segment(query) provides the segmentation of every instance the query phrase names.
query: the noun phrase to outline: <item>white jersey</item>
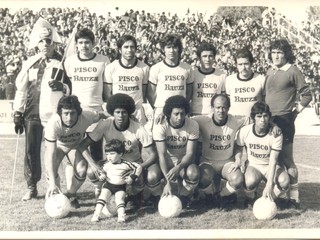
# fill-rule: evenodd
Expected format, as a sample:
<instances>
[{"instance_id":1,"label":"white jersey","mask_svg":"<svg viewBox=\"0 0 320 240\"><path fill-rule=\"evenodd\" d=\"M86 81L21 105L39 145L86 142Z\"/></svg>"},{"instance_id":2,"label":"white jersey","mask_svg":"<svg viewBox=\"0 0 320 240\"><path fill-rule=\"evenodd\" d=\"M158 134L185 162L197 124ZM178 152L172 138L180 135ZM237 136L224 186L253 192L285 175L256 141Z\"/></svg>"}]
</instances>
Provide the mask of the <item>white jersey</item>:
<instances>
[{"instance_id":1,"label":"white jersey","mask_svg":"<svg viewBox=\"0 0 320 240\"><path fill-rule=\"evenodd\" d=\"M186 117L184 125L180 128L173 128L166 119L163 124L155 124L153 128L153 138L155 142L165 141L167 149L167 159L171 159L174 166L180 163L182 159L186 153L187 141L194 141L198 140L199 136L199 127L197 122L191 119L187 118Z\"/></svg>"},{"instance_id":2,"label":"white jersey","mask_svg":"<svg viewBox=\"0 0 320 240\"><path fill-rule=\"evenodd\" d=\"M198 115L191 118L198 122L200 131L200 138L198 140L202 142L202 155L201 162L208 162L213 163L216 161L227 160L233 157L234 146L235 138L237 131L243 126L249 124L249 118L245 117L228 115L228 119L225 125L220 126L214 122L212 114L208 115Z\"/></svg>"},{"instance_id":3,"label":"white jersey","mask_svg":"<svg viewBox=\"0 0 320 240\"><path fill-rule=\"evenodd\" d=\"M103 84L105 81L104 72L106 65L110 63L109 58L103 55L99 54L95 54L92 59L80 59L77 54L71 56L67 58L64 65L66 72L72 83L72 94L78 96L81 106L85 110L101 110L103 102L102 96L103 94Z\"/></svg>"},{"instance_id":4,"label":"white jersey","mask_svg":"<svg viewBox=\"0 0 320 240\"><path fill-rule=\"evenodd\" d=\"M247 154L249 163L261 165L268 165L270 157L271 150L281 151L282 147L282 143L283 137L282 135L275 137L272 132L268 131L268 133L263 136L258 136L255 131L254 124L251 124L242 128L241 128L237 137L236 143L240 146L245 146L247 150Z\"/></svg>"},{"instance_id":5,"label":"white jersey","mask_svg":"<svg viewBox=\"0 0 320 240\"><path fill-rule=\"evenodd\" d=\"M193 71L194 82L193 85L193 92L191 102L191 113L199 115L199 114L204 115L211 113L211 99L214 95L225 91L225 84L226 74L218 69L213 69L213 71L208 73L204 73L198 68Z\"/></svg>"},{"instance_id":6,"label":"white jersey","mask_svg":"<svg viewBox=\"0 0 320 240\"><path fill-rule=\"evenodd\" d=\"M93 141L97 141L104 137L106 143L112 139L117 139L124 142L125 146L125 152L122 157L124 160L136 162L141 160L140 148L139 147L141 142L143 147L147 147L153 144L152 136L148 134L144 127L137 122L130 119L129 127L123 131L118 130L115 126L113 117L100 121L96 127L92 132L88 133L88 135Z\"/></svg>"},{"instance_id":7,"label":"white jersey","mask_svg":"<svg viewBox=\"0 0 320 240\"><path fill-rule=\"evenodd\" d=\"M142 107L143 97L143 92L142 86L147 84L149 76L149 66L142 62L137 59L136 62L132 67L127 67L122 64L120 60L115 60L105 68L105 74L106 84L112 84L112 94L121 93L126 94L132 97L135 101L136 109L140 109Z\"/></svg>"},{"instance_id":8,"label":"white jersey","mask_svg":"<svg viewBox=\"0 0 320 240\"><path fill-rule=\"evenodd\" d=\"M234 74L227 77L225 85L226 89L226 93L230 96L231 107L230 105L229 113L233 115L237 115L250 116L251 109L254 104L255 103L263 100L263 92L265 81L265 76L255 73L254 72L252 78L246 80L240 79L238 74Z\"/></svg>"},{"instance_id":9,"label":"white jersey","mask_svg":"<svg viewBox=\"0 0 320 240\"><path fill-rule=\"evenodd\" d=\"M90 125L99 121L100 117L98 112L90 111L83 111L79 117L75 125L71 127L64 125L59 114L54 114L49 120L45 128L45 140L51 142L57 142L57 144L63 151L67 152L72 149L77 148L80 143L84 138L86 130Z\"/></svg>"},{"instance_id":10,"label":"white jersey","mask_svg":"<svg viewBox=\"0 0 320 240\"><path fill-rule=\"evenodd\" d=\"M186 86L193 83L193 79L191 71L191 66L188 64L183 62L179 63L175 66L170 66L163 61L162 61L150 67L150 74L149 81L151 84L156 85L156 94L155 107L164 107L165 101L170 97L176 95L180 95L186 98Z\"/></svg>"}]
</instances>

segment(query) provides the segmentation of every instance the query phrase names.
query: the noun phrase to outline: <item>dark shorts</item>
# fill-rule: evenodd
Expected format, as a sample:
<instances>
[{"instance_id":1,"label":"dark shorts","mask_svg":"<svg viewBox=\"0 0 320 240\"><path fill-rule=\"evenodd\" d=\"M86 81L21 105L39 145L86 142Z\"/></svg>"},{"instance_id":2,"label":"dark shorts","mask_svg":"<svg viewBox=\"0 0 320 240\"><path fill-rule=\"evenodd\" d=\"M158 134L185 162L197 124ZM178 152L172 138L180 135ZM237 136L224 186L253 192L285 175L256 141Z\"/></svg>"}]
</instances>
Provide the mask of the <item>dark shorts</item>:
<instances>
[{"instance_id":1,"label":"dark shorts","mask_svg":"<svg viewBox=\"0 0 320 240\"><path fill-rule=\"evenodd\" d=\"M281 128L283 136L283 144L286 144L293 143L293 141L295 133L295 127L294 123L297 115L296 112L292 112L284 115L279 116L275 116L273 117L273 121L277 126Z\"/></svg>"},{"instance_id":2,"label":"dark shorts","mask_svg":"<svg viewBox=\"0 0 320 240\"><path fill-rule=\"evenodd\" d=\"M119 191L126 191L126 184L118 185L107 182L105 182L102 187L107 189L110 190L112 194L114 194Z\"/></svg>"}]
</instances>

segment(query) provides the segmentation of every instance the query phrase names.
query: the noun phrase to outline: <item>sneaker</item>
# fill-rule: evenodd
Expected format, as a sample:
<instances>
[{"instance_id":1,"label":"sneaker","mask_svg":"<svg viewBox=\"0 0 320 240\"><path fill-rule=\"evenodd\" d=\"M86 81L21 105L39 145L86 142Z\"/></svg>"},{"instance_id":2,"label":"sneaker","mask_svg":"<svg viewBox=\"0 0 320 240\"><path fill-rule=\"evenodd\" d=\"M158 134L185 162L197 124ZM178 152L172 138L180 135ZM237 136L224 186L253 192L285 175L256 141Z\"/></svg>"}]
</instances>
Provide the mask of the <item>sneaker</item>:
<instances>
[{"instance_id":1,"label":"sneaker","mask_svg":"<svg viewBox=\"0 0 320 240\"><path fill-rule=\"evenodd\" d=\"M125 214L121 215L118 215L118 218L117 222L120 223L125 223Z\"/></svg>"},{"instance_id":2,"label":"sneaker","mask_svg":"<svg viewBox=\"0 0 320 240\"><path fill-rule=\"evenodd\" d=\"M71 197L70 199L69 197L70 203L72 208L76 209L80 208L80 205L78 199L75 197Z\"/></svg>"},{"instance_id":3,"label":"sneaker","mask_svg":"<svg viewBox=\"0 0 320 240\"><path fill-rule=\"evenodd\" d=\"M24 196L22 197L22 201L28 201L32 199L32 198L36 198L38 193L37 189L33 190L28 189L28 190Z\"/></svg>"},{"instance_id":4,"label":"sneaker","mask_svg":"<svg viewBox=\"0 0 320 240\"><path fill-rule=\"evenodd\" d=\"M180 196L180 199L182 204L182 208L187 209L191 208L191 202L190 197L186 196Z\"/></svg>"},{"instance_id":5,"label":"sneaker","mask_svg":"<svg viewBox=\"0 0 320 240\"><path fill-rule=\"evenodd\" d=\"M101 219L101 217L97 214L95 212L91 219L91 222L99 222Z\"/></svg>"}]
</instances>

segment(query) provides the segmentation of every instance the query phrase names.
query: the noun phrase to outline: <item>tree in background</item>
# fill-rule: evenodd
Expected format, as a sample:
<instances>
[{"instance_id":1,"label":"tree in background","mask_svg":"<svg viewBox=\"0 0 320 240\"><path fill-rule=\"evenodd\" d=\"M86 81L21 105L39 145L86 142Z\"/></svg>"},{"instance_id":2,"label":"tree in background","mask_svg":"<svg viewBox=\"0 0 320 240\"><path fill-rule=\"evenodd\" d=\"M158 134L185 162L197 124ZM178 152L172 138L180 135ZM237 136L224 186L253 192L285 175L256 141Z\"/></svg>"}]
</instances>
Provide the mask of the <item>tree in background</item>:
<instances>
[{"instance_id":1,"label":"tree in background","mask_svg":"<svg viewBox=\"0 0 320 240\"><path fill-rule=\"evenodd\" d=\"M262 12L268 7L258 6L222 6L217 8L217 14L218 14L223 17L228 18L233 22L237 22L241 19L244 19L248 17L252 19L252 20L256 20L261 19L261 16Z\"/></svg>"}]
</instances>

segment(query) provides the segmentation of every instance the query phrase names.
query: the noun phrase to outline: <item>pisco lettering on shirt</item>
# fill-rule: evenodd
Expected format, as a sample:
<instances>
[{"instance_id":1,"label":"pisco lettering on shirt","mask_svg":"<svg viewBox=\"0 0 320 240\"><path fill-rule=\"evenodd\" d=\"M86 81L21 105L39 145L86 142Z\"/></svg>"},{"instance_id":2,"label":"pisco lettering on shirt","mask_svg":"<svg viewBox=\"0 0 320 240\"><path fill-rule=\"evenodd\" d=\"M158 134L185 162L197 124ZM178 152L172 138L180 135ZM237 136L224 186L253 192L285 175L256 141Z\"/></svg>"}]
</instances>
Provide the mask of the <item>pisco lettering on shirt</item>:
<instances>
[{"instance_id":1,"label":"pisco lettering on shirt","mask_svg":"<svg viewBox=\"0 0 320 240\"><path fill-rule=\"evenodd\" d=\"M180 141L178 142L186 141L188 140L186 136L167 136L166 139L166 141L173 141L175 142Z\"/></svg>"},{"instance_id":2,"label":"pisco lettering on shirt","mask_svg":"<svg viewBox=\"0 0 320 240\"><path fill-rule=\"evenodd\" d=\"M250 155L256 158L263 159L269 159L270 158L270 154L259 154L254 152L250 150Z\"/></svg>"},{"instance_id":3,"label":"pisco lettering on shirt","mask_svg":"<svg viewBox=\"0 0 320 240\"><path fill-rule=\"evenodd\" d=\"M185 80L185 76L183 75L166 75L165 77L165 81L183 81Z\"/></svg>"},{"instance_id":4,"label":"pisco lettering on shirt","mask_svg":"<svg viewBox=\"0 0 320 240\"><path fill-rule=\"evenodd\" d=\"M235 93L244 93L255 92L255 88L253 87L242 87L240 88L235 88Z\"/></svg>"},{"instance_id":5,"label":"pisco lettering on shirt","mask_svg":"<svg viewBox=\"0 0 320 240\"><path fill-rule=\"evenodd\" d=\"M184 90L184 86L172 86L168 84L165 84L165 90L173 91L180 90Z\"/></svg>"},{"instance_id":6,"label":"pisco lettering on shirt","mask_svg":"<svg viewBox=\"0 0 320 240\"><path fill-rule=\"evenodd\" d=\"M86 77L75 75L73 77L74 82L75 81L94 81L98 82L98 77Z\"/></svg>"},{"instance_id":7,"label":"pisco lettering on shirt","mask_svg":"<svg viewBox=\"0 0 320 240\"><path fill-rule=\"evenodd\" d=\"M203 88L210 88L217 89L218 87L219 86L215 83L197 83L197 87L198 89Z\"/></svg>"},{"instance_id":8,"label":"pisco lettering on shirt","mask_svg":"<svg viewBox=\"0 0 320 240\"><path fill-rule=\"evenodd\" d=\"M133 91L140 90L139 86L129 86L119 85L119 89L117 90L122 91Z\"/></svg>"},{"instance_id":9,"label":"pisco lettering on shirt","mask_svg":"<svg viewBox=\"0 0 320 240\"><path fill-rule=\"evenodd\" d=\"M269 146L268 145L256 144L249 144L249 148L252 149L253 149L260 150L258 149L269 151Z\"/></svg>"},{"instance_id":10,"label":"pisco lettering on shirt","mask_svg":"<svg viewBox=\"0 0 320 240\"><path fill-rule=\"evenodd\" d=\"M79 68L75 68L74 71L75 73L79 73L92 72L96 72L98 71L96 67L77 67Z\"/></svg>"},{"instance_id":11,"label":"pisco lettering on shirt","mask_svg":"<svg viewBox=\"0 0 320 240\"><path fill-rule=\"evenodd\" d=\"M211 133L210 138L211 142L212 140L215 141L222 141L231 140L231 136L229 134L227 135L212 135Z\"/></svg>"},{"instance_id":12,"label":"pisco lettering on shirt","mask_svg":"<svg viewBox=\"0 0 320 240\"><path fill-rule=\"evenodd\" d=\"M235 96L234 98L234 102L254 102L258 101L257 97L243 97Z\"/></svg>"},{"instance_id":13,"label":"pisco lettering on shirt","mask_svg":"<svg viewBox=\"0 0 320 240\"><path fill-rule=\"evenodd\" d=\"M138 81L140 80L138 76L118 76L119 78L119 82L123 81L127 82L131 81L133 82Z\"/></svg>"}]
</instances>

